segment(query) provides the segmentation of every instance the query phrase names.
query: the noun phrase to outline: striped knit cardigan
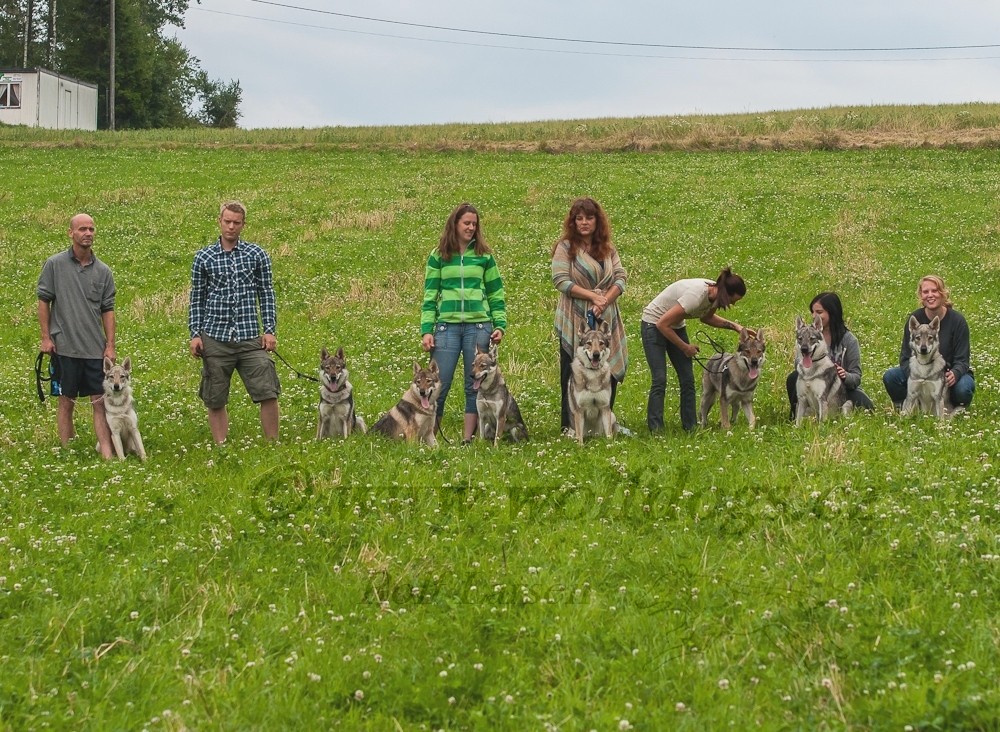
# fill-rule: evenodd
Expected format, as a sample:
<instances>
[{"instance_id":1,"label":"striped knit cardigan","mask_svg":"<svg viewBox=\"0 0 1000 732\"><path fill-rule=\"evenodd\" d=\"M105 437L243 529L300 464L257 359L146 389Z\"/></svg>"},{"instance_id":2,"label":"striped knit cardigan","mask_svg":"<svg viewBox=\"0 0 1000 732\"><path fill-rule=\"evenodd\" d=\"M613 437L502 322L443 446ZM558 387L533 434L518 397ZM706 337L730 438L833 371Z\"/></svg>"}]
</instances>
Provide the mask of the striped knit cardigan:
<instances>
[{"instance_id":1,"label":"striped knit cardigan","mask_svg":"<svg viewBox=\"0 0 1000 732\"><path fill-rule=\"evenodd\" d=\"M492 322L492 329L506 330L507 322L503 283L493 254L479 255L474 253L474 240L464 254L454 255L449 262L443 262L436 246L430 254L426 265L423 303L421 315L421 335L433 333L436 322L453 323L473 323Z\"/></svg>"},{"instance_id":2,"label":"striped knit cardigan","mask_svg":"<svg viewBox=\"0 0 1000 732\"><path fill-rule=\"evenodd\" d=\"M589 290L599 290L605 293L615 284L624 292L627 276L616 250L612 249L610 255L601 263L582 250L578 250L576 257L571 259L568 242L564 241L558 245L553 256L551 267L553 284L561 293L556 307L555 327L560 339L561 348L571 356L575 354L581 323L586 322L586 314L591 305L588 300L571 298L569 294L574 284ZM626 336L616 301L607 306L600 320L611 324L611 353L609 363L612 373L620 384L625 378L628 360Z\"/></svg>"}]
</instances>

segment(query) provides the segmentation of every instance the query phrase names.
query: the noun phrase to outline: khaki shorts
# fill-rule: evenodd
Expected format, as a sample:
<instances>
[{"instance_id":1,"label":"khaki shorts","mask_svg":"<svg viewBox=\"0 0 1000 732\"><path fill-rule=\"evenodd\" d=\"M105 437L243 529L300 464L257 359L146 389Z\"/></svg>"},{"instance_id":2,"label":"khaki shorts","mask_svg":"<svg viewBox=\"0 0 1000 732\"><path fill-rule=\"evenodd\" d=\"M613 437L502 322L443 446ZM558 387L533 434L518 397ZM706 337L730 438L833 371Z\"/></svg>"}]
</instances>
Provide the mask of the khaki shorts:
<instances>
[{"instance_id":1,"label":"khaki shorts","mask_svg":"<svg viewBox=\"0 0 1000 732\"><path fill-rule=\"evenodd\" d=\"M234 369L238 372L251 399L255 403L278 398L281 389L274 362L262 348L260 337L236 342L220 342L202 334L203 349L202 360L202 378L198 395L209 409L220 409L228 404L231 379Z\"/></svg>"}]
</instances>

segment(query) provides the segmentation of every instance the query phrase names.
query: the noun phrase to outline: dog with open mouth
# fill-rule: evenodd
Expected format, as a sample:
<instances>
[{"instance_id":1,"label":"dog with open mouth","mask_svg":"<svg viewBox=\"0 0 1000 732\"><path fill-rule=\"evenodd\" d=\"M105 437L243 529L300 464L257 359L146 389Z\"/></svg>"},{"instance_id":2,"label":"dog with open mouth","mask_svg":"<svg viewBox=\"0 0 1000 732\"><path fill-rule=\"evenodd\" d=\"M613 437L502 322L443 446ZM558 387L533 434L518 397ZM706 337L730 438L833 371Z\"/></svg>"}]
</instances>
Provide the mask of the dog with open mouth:
<instances>
[{"instance_id":1,"label":"dog with open mouth","mask_svg":"<svg viewBox=\"0 0 1000 732\"><path fill-rule=\"evenodd\" d=\"M422 442L433 448L438 446L435 433L437 398L440 393L441 383L437 362L432 358L427 368L422 367L416 359L413 364L414 375L410 386L397 404L372 426L372 431L381 433L394 440L405 440L409 442Z\"/></svg>"},{"instance_id":2,"label":"dog with open mouth","mask_svg":"<svg viewBox=\"0 0 1000 732\"><path fill-rule=\"evenodd\" d=\"M729 430L741 407L748 420L749 429L754 430L756 420L752 406L752 399L759 380L760 368L763 363L766 347L763 334L759 329L753 337L747 329L742 328L736 352L713 355L706 364L702 377L702 399L700 413L701 427L707 427L709 412L718 396L720 406L721 428Z\"/></svg>"},{"instance_id":3,"label":"dog with open mouth","mask_svg":"<svg viewBox=\"0 0 1000 732\"><path fill-rule=\"evenodd\" d=\"M319 376L320 388L319 419L316 440L334 436L347 437L355 430L365 433L367 429L363 418L356 414L353 390L348 371L343 347L339 347L335 354L329 354L326 348L321 348Z\"/></svg>"},{"instance_id":4,"label":"dog with open mouth","mask_svg":"<svg viewBox=\"0 0 1000 732\"><path fill-rule=\"evenodd\" d=\"M798 400L795 423L798 427L807 416L815 415L820 423L837 412L847 415L852 409L854 404L846 398L847 392L831 358L823 334L821 315L815 314L812 323L807 324L800 316L796 316L796 342L795 359L798 376L796 387Z\"/></svg>"}]
</instances>

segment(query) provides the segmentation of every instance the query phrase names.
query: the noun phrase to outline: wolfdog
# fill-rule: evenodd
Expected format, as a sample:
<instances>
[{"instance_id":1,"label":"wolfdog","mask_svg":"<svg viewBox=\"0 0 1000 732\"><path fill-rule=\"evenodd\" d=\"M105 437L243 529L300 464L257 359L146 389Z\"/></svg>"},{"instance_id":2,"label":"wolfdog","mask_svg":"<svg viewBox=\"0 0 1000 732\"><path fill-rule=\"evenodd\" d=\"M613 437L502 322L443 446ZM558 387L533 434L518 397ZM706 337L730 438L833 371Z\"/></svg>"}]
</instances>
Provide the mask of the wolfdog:
<instances>
[{"instance_id":1,"label":"wolfdog","mask_svg":"<svg viewBox=\"0 0 1000 732\"><path fill-rule=\"evenodd\" d=\"M322 348L319 374L320 388L319 419L316 440L336 435L347 438L354 429L365 434L367 428L363 419L356 414L353 392L353 388L350 382L343 347L340 347L334 355L330 355L326 349Z\"/></svg>"},{"instance_id":2,"label":"wolfdog","mask_svg":"<svg viewBox=\"0 0 1000 732\"><path fill-rule=\"evenodd\" d=\"M829 354L822 332L822 321L819 315L815 315L812 324L807 325L799 315L796 319L796 348L795 359L798 376L797 385L798 402L795 426L799 426L804 418L814 414L821 423L832 413L839 411L847 415L853 407L852 402L846 399L846 389Z\"/></svg>"},{"instance_id":3,"label":"wolfdog","mask_svg":"<svg viewBox=\"0 0 1000 732\"><path fill-rule=\"evenodd\" d=\"M612 376L608 361L610 354L610 325L603 321L597 329L591 329L584 321L580 327L579 340L572 366L572 372L567 391L569 410L578 444L583 445L585 436L602 435L611 439L618 430L616 419L610 407L612 391Z\"/></svg>"},{"instance_id":4,"label":"wolfdog","mask_svg":"<svg viewBox=\"0 0 1000 732\"><path fill-rule=\"evenodd\" d=\"M436 403L440 388L439 368L436 361L432 358L427 369L423 368L417 360L413 364L414 376L411 384L398 403L372 427L373 431L381 433L393 439L404 439L408 441L422 441L432 448L438 445L434 434L436 419Z\"/></svg>"},{"instance_id":5,"label":"wolfdog","mask_svg":"<svg viewBox=\"0 0 1000 732\"><path fill-rule=\"evenodd\" d=\"M920 324L915 317L911 316L908 325L911 353L907 386L907 395L901 409L901 415L908 416L915 411L926 412L942 420L948 416L945 404L947 391L946 386L946 363L939 351L939 334L940 320L937 316L927 325Z\"/></svg>"},{"instance_id":6,"label":"wolfdog","mask_svg":"<svg viewBox=\"0 0 1000 732\"><path fill-rule=\"evenodd\" d=\"M127 453L136 454L142 460L147 459L138 426L138 421L133 402L130 384L131 370L130 358L126 358L121 365L117 365L105 356L103 366L105 376L103 381L105 413L110 430L113 447L119 459L124 460Z\"/></svg>"},{"instance_id":7,"label":"wolfdog","mask_svg":"<svg viewBox=\"0 0 1000 732\"><path fill-rule=\"evenodd\" d=\"M492 439L494 446L498 445L500 437L507 433L514 442L528 439L528 434L515 399L508 389L498 364L496 345L491 346L487 352L483 352L477 343L475 357L472 370L473 386L477 393L476 402L478 417L478 431L482 439Z\"/></svg>"},{"instance_id":8,"label":"wolfdog","mask_svg":"<svg viewBox=\"0 0 1000 732\"><path fill-rule=\"evenodd\" d=\"M758 331L753 338L745 328L740 331L738 346L735 354L726 353L713 355L708 361L702 376L702 396L700 419L702 427L707 427L709 413L718 394L722 429L729 430L741 406L752 431L755 426L755 417L752 406L752 399L759 379L760 367L764 360L766 346L762 332Z\"/></svg>"}]
</instances>

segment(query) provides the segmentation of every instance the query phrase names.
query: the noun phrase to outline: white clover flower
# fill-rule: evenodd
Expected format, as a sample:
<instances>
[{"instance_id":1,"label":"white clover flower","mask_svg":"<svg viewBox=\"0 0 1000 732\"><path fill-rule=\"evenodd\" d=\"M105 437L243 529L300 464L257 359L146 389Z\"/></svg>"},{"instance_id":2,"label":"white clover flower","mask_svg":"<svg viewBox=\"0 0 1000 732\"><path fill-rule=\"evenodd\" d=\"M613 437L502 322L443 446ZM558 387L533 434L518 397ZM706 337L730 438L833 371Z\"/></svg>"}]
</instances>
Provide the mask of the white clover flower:
<instances>
[{"instance_id":1,"label":"white clover flower","mask_svg":"<svg viewBox=\"0 0 1000 732\"><path fill-rule=\"evenodd\" d=\"M359 689L354 692L354 698L359 701L363 699L364 697L364 693L363 691Z\"/></svg>"},{"instance_id":2,"label":"white clover flower","mask_svg":"<svg viewBox=\"0 0 1000 732\"><path fill-rule=\"evenodd\" d=\"M721 690L729 690L729 683L730 683L728 679L723 678L718 681L718 685Z\"/></svg>"},{"instance_id":3,"label":"white clover flower","mask_svg":"<svg viewBox=\"0 0 1000 732\"><path fill-rule=\"evenodd\" d=\"M685 712L686 710L686 705L682 702L677 702L675 706L675 711L680 712Z\"/></svg>"},{"instance_id":4,"label":"white clover flower","mask_svg":"<svg viewBox=\"0 0 1000 732\"><path fill-rule=\"evenodd\" d=\"M132 611L130 614L130 618L133 620L137 620L139 617L139 613L136 611Z\"/></svg>"}]
</instances>

